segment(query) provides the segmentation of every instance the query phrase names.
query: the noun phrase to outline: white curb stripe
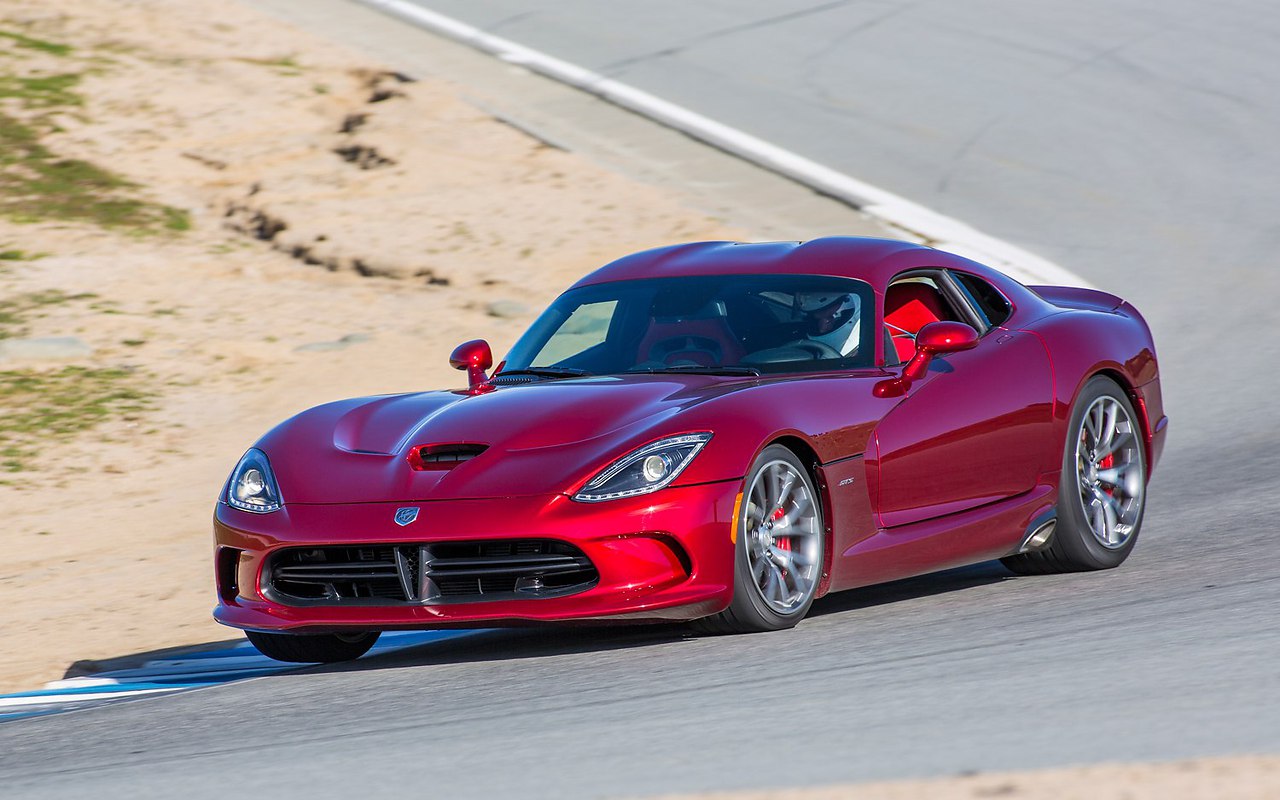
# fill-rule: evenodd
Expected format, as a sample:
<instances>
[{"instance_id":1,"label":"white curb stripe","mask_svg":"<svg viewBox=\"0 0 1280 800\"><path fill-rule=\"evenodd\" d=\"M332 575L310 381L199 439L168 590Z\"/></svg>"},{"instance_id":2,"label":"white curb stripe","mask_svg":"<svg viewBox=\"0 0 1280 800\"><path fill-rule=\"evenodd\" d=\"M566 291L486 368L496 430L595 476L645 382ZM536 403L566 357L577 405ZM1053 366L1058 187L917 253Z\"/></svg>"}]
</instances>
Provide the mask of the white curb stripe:
<instances>
[{"instance_id":1,"label":"white curb stripe","mask_svg":"<svg viewBox=\"0 0 1280 800\"><path fill-rule=\"evenodd\" d=\"M82 708L151 695L170 694L281 672L297 670L309 666L276 661L261 655L245 641L225 649L200 652L150 661L138 667L48 682L41 690L0 696L0 722ZM410 647L456 639L483 632L478 630L459 630L402 631L385 633L369 652L370 656Z\"/></svg>"},{"instance_id":2,"label":"white curb stripe","mask_svg":"<svg viewBox=\"0 0 1280 800\"><path fill-rule=\"evenodd\" d=\"M0 709L22 707L26 706L71 705L87 702L98 702L110 699L116 699L127 696L135 697L166 692L176 692L184 690L186 686L176 686L171 688L155 689L123 689L117 692L100 692L81 694L54 694L24 697L12 697L0 698Z\"/></svg>"},{"instance_id":3,"label":"white curb stripe","mask_svg":"<svg viewBox=\"0 0 1280 800\"><path fill-rule=\"evenodd\" d=\"M1092 286L1087 281L1057 264L1010 243L981 232L967 224L692 111L592 71L506 39L485 32L473 26L405 0L355 0L363 4L571 86L684 133L731 154L849 204L909 236L937 248L981 261L1029 284Z\"/></svg>"}]
</instances>

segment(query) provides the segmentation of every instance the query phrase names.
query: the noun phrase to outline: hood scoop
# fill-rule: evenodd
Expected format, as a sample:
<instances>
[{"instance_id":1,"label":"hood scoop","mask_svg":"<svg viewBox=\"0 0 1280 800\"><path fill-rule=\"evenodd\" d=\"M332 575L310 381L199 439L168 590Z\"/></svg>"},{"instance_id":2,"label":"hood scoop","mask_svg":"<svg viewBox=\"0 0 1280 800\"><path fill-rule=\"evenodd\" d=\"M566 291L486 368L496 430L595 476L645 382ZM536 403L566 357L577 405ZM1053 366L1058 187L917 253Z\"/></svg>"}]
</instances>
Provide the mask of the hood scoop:
<instances>
[{"instance_id":1,"label":"hood scoop","mask_svg":"<svg viewBox=\"0 0 1280 800\"><path fill-rule=\"evenodd\" d=\"M414 446L409 450L408 461L413 469L419 471L446 471L474 458L488 449L489 445L477 443L450 443L446 444L427 444Z\"/></svg>"}]
</instances>

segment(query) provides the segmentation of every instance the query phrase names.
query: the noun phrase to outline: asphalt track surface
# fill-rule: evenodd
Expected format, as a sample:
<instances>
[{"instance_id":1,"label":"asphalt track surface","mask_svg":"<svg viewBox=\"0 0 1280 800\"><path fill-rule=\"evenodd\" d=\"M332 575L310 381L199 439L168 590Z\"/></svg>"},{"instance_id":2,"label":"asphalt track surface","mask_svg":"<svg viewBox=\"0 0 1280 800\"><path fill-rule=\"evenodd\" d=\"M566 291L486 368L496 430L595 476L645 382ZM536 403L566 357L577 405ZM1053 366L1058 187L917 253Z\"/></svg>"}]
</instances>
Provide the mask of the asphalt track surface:
<instances>
[{"instance_id":1,"label":"asphalt track surface","mask_svg":"<svg viewBox=\"0 0 1280 800\"><path fill-rule=\"evenodd\" d=\"M1204 3L1121 0L941 2L535 2L531 0L430 0L429 7L645 89L1010 239L1137 303L1156 329L1171 427L1168 450L1151 489L1141 543L1123 568L1105 573L1016 579L992 564L826 598L797 630L765 635L703 639L661 629L537 630L479 634L444 648L412 648L338 668L309 669L186 694L0 725L0 793L8 797L213 797L244 790L288 798L410 791L431 797L587 797L812 784L1093 762L1280 751L1280 554L1273 505L1280 496L1280 431L1272 411L1280 363L1277 258L1280 241L1280 107L1272 88L1280 69L1280 9L1262 0Z\"/></svg>"}]
</instances>

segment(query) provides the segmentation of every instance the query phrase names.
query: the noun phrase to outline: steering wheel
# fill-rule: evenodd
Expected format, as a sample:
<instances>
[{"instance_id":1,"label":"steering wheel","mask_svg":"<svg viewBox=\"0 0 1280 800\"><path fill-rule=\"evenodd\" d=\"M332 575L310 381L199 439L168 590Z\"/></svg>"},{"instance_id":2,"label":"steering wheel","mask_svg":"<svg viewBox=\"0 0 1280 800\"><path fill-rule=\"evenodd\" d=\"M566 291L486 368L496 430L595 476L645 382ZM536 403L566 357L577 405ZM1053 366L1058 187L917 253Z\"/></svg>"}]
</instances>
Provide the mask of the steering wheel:
<instances>
[{"instance_id":1,"label":"steering wheel","mask_svg":"<svg viewBox=\"0 0 1280 800\"><path fill-rule=\"evenodd\" d=\"M709 364L703 366L720 364L723 359L723 348L719 343L710 337L695 335L678 335L659 340L649 347L649 359L659 361L669 365L673 363L673 356L679 355L684 357L678 360L698 364L698 360L688 356L702 355L709 359Z\"/></svg>"},{"instance_id":2,"label":"steering wheel","mask_svg":"<svg viewBox=\"0 0 1280 800\"><path fill-rule=\"evenodd\" d=\"M811 354L814 360L829 359L839 359L844 357L839 351L824 342L807 339L800 339L786 343L784 347L796 349Z\"/></svg>"}]
</instances>

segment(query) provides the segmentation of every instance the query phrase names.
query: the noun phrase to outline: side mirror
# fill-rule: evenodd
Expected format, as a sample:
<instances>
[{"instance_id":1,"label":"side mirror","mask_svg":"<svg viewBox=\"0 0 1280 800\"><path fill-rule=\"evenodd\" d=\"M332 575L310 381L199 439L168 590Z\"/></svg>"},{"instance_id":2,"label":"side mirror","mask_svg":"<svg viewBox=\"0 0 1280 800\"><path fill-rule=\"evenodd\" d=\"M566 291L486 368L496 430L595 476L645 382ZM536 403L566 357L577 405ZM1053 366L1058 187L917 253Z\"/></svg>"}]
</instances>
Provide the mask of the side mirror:
<instances>
[{"instance_id":1,"label":"side mirror","mask_svg":"<svg viewBox=\"0 0 1280 800\"><path fill-rule=\"evenodd\" d=\"M477 339L460 344L450 356L450 365L456 369L468 371L469 394L481 394L492 390L494 386L488 382L487 371L493 364L492 350L485 340Z\"/></svg>"},{"instance_id":2,"label":"side mirror","mask_svg":"<svg viewBox=\"0 0 1280 800\"><path fill-rule=\"evenodd\" d=\"M930 362L935 355L969 350L978 345L979 337L975 329L964 323L949 321L940 321L925 325L917 332L915 353L904 368L901 377L882 381L875 386L875 395L882 397L897 396L909 389L911 383L924 377L927 373Z\"/></svg>"}]
</instances>

